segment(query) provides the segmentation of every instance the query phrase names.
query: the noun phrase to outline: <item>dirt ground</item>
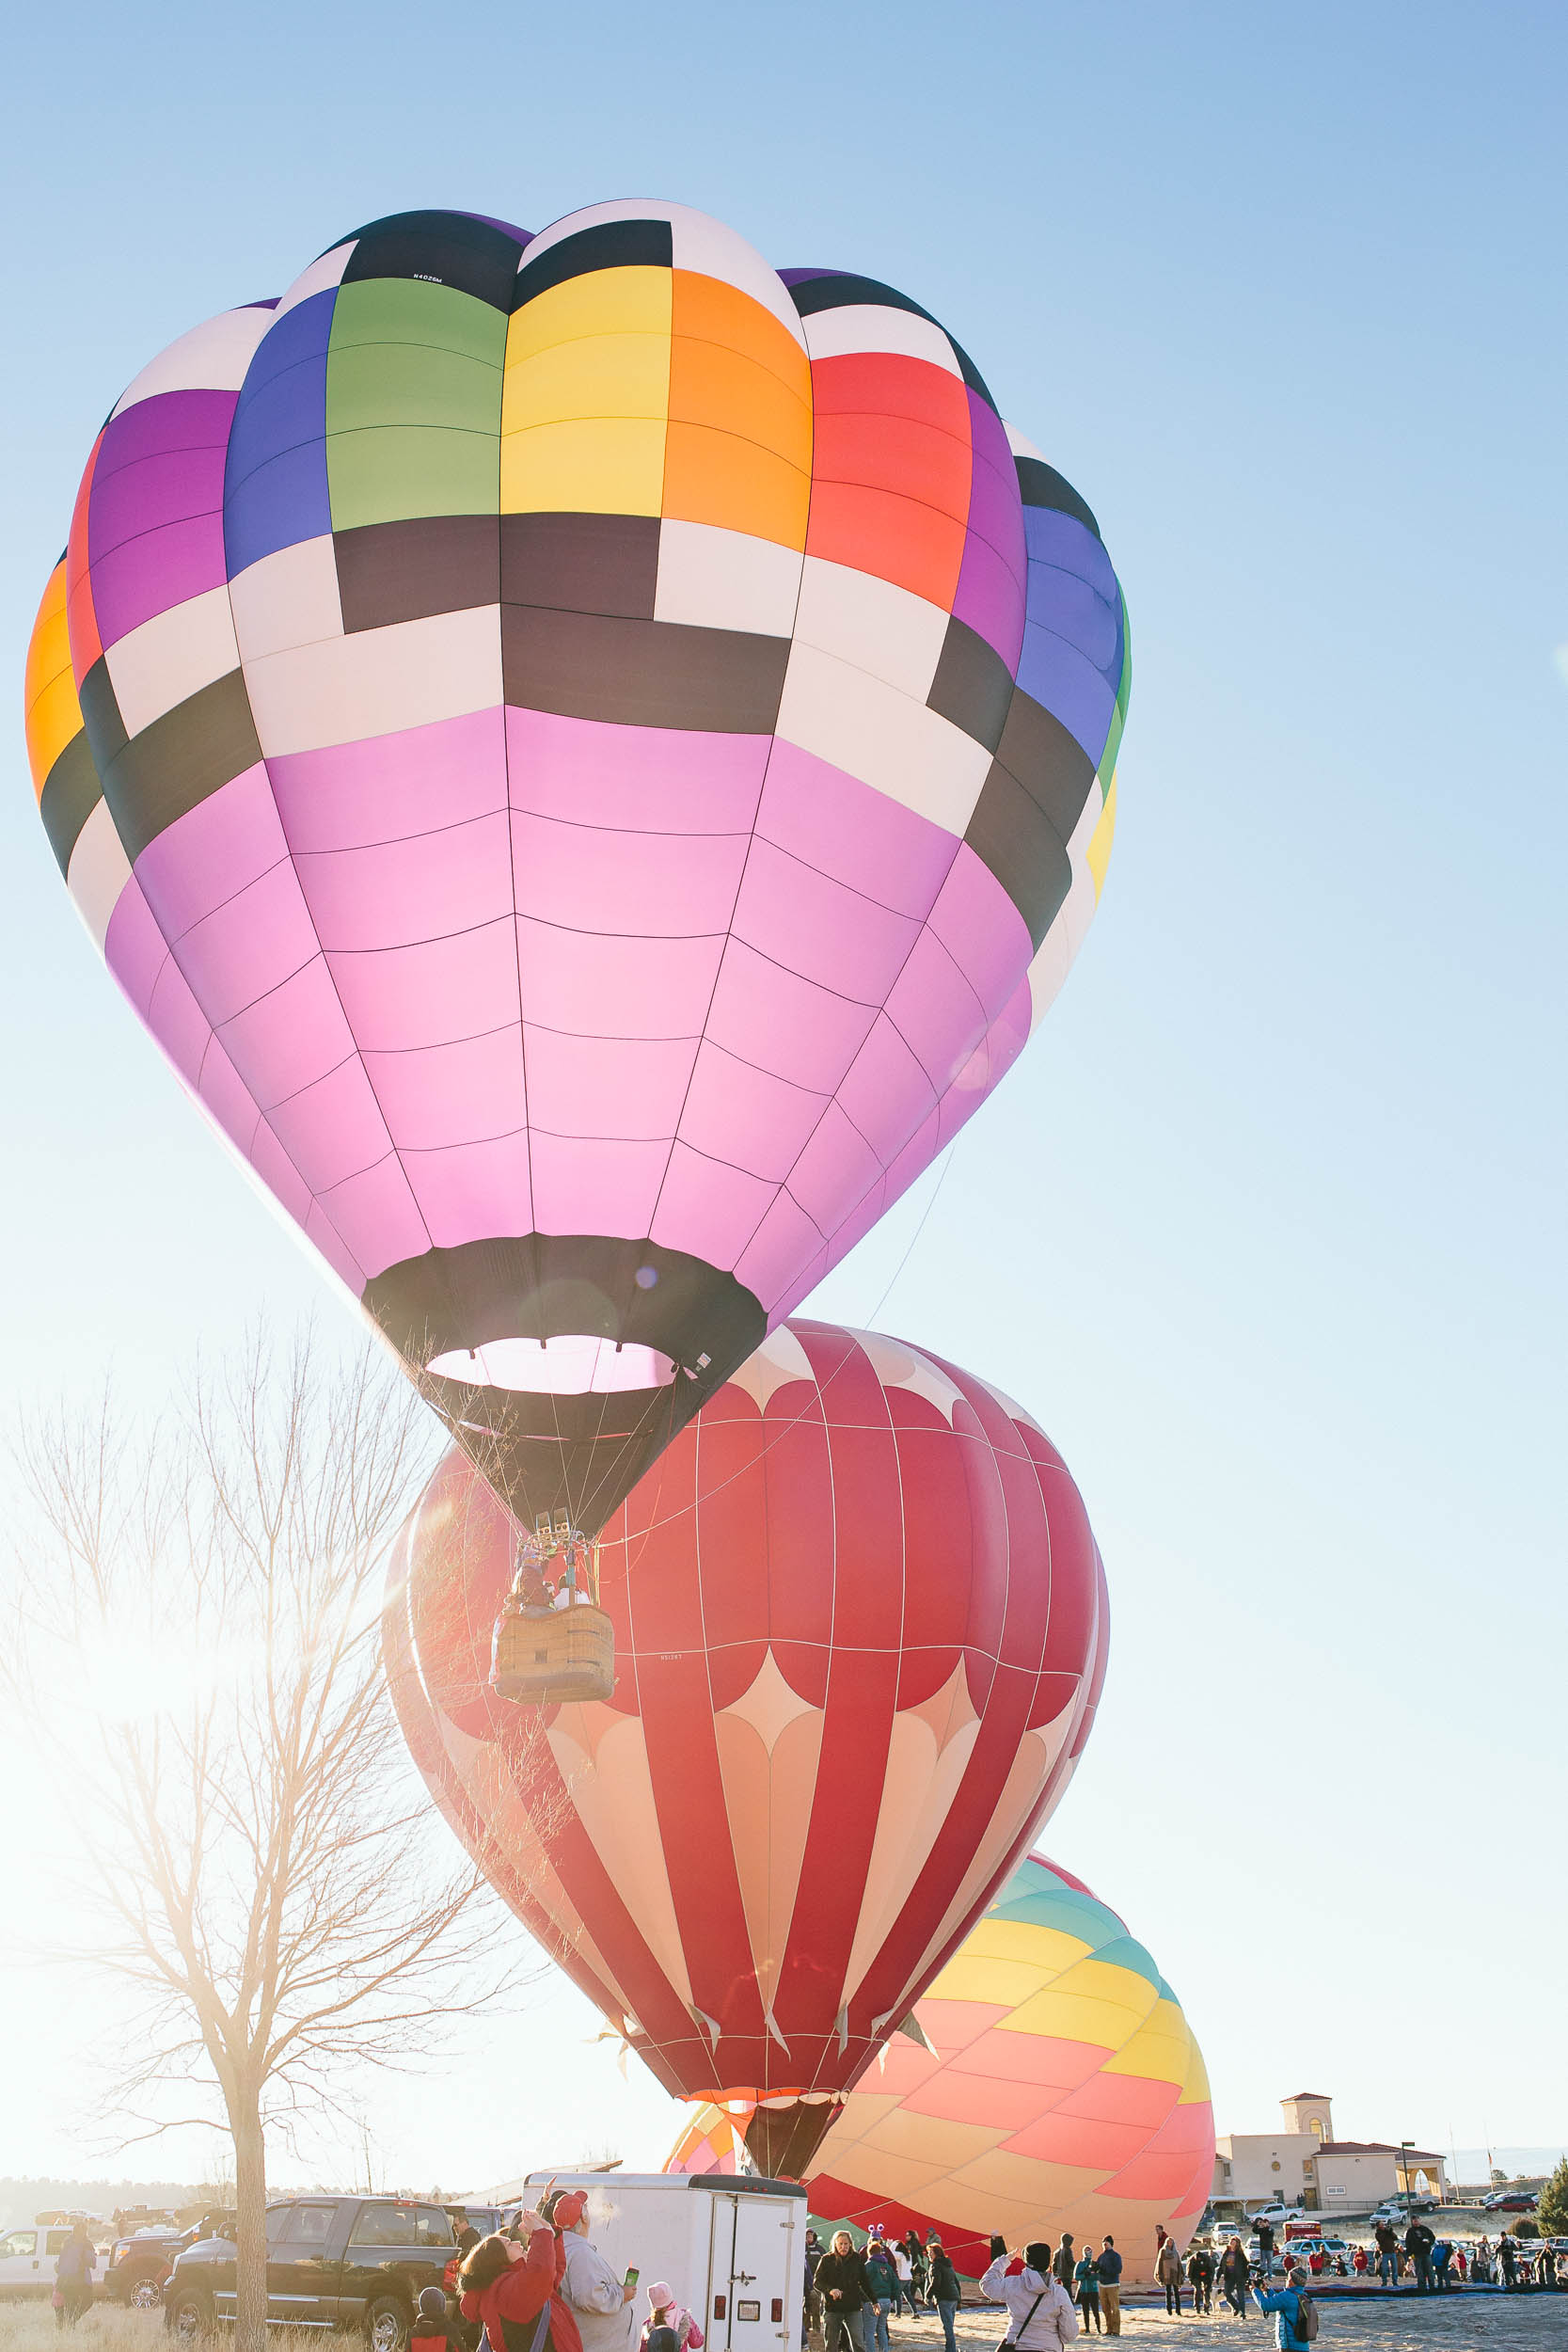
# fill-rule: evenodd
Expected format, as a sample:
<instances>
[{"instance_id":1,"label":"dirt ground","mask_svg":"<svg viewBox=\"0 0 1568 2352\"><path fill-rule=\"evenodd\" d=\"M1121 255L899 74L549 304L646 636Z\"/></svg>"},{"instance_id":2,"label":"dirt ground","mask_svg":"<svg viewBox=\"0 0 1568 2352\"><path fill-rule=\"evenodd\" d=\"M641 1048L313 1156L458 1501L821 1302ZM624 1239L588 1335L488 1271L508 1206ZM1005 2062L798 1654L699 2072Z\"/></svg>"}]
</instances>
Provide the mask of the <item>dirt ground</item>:
<instances>
[{"instance_id":1,"label":"dirt ground","mask_svg":"<svg viewBox=\"0 0 1568 2352\"><path fill-rule=\"evenodd\" d=\"M1363 2302L1324 2300L1319 2344L1365 2347L1371 2352L1464 2352L1484 2346L1487 2352L1559 2352L1568 2345L1568 2294L1511 2296L1454 2292L1443 2297L1384 2296L1369 2290ZM100 2304L69 2334L57 2329L45 2298L0 2302L0 2352L163 2352L165 2338L160 2313L131 2313ZM1140 2352L1180 2345L1192 2352L1227 2345L1235 2352L1273 2352L1274 2322L1252 2308L1245 2323L1225 2317L1168 2319L1161 2312L1134 2306L1123 2312L1123 2338ZM963 2352L995 2352L1003 2332L1004 2313L983 2307L959 2313L956 2330ZM890 2331L895 2352L941 2352L942 2335L937 2321L894 2322ZM282 2331L275 2332L278 2352L289 2352Z\"/></svg>"},{"instance_id":2,"label":"dirt ground","mask_svg":"<svg viewBox=\"0 0 1568 2352\"><path fill-rule=\"evenodd\" d=\"M1563 2352L1568 2345L1568 2293L1505 2295L1455 2290L1443 2296L1387 2296L1368 2289L1364 2300L1324 2298L1321 2304L1320 2346L1376 2347L1376 2352L1466 2352L1466 2347L1484 2346L1491 2352ZM1275 2338L1274 2318L1251 2306L1244 2323L1229 2315L1196 2318L1188 2312L1179 2321L1150 2308L1123 2308L1122 2337L1144 2352L1179 2344L1193 2352L1227 2345L1247 2352L1272 2352ZM1002 2339L1004 2313L977 2308L959 2314L955 2329L964 2352L992 2352ZM941 2352L942 2335L937 2324L895 2322L889 2332L897 2352Z\"/></svg>"}]
</instances>

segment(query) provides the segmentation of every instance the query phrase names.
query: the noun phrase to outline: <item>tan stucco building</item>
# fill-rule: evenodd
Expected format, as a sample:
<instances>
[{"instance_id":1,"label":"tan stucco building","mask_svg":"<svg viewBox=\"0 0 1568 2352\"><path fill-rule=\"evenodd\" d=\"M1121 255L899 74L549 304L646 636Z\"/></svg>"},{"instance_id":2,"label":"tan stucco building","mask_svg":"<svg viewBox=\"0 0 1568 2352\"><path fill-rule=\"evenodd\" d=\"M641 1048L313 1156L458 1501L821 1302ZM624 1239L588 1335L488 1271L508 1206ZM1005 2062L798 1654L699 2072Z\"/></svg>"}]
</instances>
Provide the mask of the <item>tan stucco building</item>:
<instances>
[{"instance_id":1,"label":"tan stucco building","mask_svg":"<svg viewBox=\"0 0 1568 2352\"><path fill-rule=\"evenodd\" d=\"M1446 2194L1446 2163L1438 2153L1391 2143L1344 2141L1334 2138L1330 2098L1325 2094L1301 2093L1281 2101L1283 2130L1275 2134L1218 2136L1212 2200L1217 2206L1253 2207L1276 2199L1312 2212L1366 2213L1399 2190L1420 2191L1423 2179L1435 2197Z\"/></svg>"}]
</instances>

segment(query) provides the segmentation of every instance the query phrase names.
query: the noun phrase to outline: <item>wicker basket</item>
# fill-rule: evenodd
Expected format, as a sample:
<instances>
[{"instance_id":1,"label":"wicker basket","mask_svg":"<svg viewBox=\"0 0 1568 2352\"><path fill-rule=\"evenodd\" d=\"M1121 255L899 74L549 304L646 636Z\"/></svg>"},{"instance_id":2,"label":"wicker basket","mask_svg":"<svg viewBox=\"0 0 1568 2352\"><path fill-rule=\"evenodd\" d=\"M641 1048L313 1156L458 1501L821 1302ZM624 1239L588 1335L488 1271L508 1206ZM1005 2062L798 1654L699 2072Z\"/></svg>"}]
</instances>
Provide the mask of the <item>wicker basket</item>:
<instances>
[{"instance_id":1,"label":"wicker basket","mask_svg":"<svg viewBox=\"0 0 1568 2352\"><path fill-rule=\"evenodd\" d=\"M508 1604L495 1625L491 1684L499 1697L522 1705L538 1706L610 1698L615 1684L612 1619L598 1606L580 1604L562 1610L528 1610Z\"/></svg>"}]
</instances>

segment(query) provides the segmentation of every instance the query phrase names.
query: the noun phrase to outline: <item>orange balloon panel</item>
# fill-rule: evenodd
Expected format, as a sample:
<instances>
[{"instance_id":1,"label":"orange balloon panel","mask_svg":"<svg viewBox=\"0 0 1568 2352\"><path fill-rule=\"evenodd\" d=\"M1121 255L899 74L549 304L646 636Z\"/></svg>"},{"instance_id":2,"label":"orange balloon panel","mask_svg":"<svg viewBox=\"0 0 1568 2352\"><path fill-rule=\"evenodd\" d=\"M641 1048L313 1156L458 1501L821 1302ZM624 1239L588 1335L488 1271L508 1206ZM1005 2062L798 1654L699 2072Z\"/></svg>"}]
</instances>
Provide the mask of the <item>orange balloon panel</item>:
<instances>
[{"instance_id":1,"label":"orange balloon panel","mask_svg":"<svg viewBox=\"0 0 1568 2352\"><path fill-rule=\"evenodd\" d=\"M1129 2283L1151 2275L1157 2224L1185 2245L1209 2197L1215 2142L1205 2066L1180 2008L1146 1949L1082 1883L1037 1854L1014 1873L914 2011L927 2044L896 2035L851 2092L818 2151L808 2189L812 2212L827 2220L938 2232L959 2268L975 2275L986 2265L990 2233L1001 2230L1013 2245L1070 2231L1078 2243L1111 2233L1123 2253ZM667 2169L700 2172L743 2169L744 2114L709 2105L699 2107L668 2161Z\"/></svg>"}]
</instances>

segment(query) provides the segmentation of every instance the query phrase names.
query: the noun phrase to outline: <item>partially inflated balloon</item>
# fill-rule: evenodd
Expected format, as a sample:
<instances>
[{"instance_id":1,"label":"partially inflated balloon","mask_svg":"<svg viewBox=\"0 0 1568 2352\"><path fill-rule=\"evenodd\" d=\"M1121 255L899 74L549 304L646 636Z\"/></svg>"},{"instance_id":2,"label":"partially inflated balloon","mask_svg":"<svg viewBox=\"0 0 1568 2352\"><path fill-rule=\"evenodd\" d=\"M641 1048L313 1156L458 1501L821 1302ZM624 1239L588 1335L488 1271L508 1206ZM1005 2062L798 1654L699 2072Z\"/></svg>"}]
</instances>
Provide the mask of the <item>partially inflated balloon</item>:
<instances>
[{"instance_id":1,"label":"partially inflated balloon","mask_svg":"<svg viewBox=\"0 0 1568 2352\"><path fill-rule=\"evenodd\" d=\"M535 237L459 213L403 214L336 243L277 301L226 312L172 344L124 392L92 451L29 661L28 727L43 819L66 880L120 985L195 1095L374 1320L520 1516L563 1506L592 1533L677 1428L931 1160L1009 1067L1084 937L1106 866L1129 664L1121 596L1088 507L999 417L974 363L917 303L843 271L775 271L721 223L668 203L591 206Z\"/></svg>"},{"instance_id":2,"label":"partially inflated balloon","mask_svg":"<svg viewBox=\"0 0 1568 2352\"><path fill-rule=\"evenodd\" d=\"M1106 1658L1103 1574L1080 1497L1059 1456L1029 1416L977 1380L900 1343L803 1321L780 1328L704 1407L629 1497L601 1548L601 1593L614 1621L621 1678L611 1703L562 1706L546 1721L495 1700L487 1688L491 1625L513 1566L508 1521L461 1454L450 1454L397 1545L384 1628L391 1684L410 1746L446 1815L517 1912L672 2091L761 2102L750 2128L764 2169L800 2171L838 2100L949 1955L1065 1786L1092 1718Z\"/></svg>"},{"instance_id":3,"label":"partially inflated balloon","mask_svg":"<svg viewBox=\"0 0 1568 2352\"><path fill-rule=\"evenodd\" d=\"M807 2185L812 2211L826 2219L938 2233L959 2268L975 2276L986 2266L992 2229L1016 2244L1069 2231L1081 2246L1112 2233L1134 2280L1149 2277L1159 2224L1184 2245L1208 2200L1213 2166L1213 2121L1204 2063L1180 2007L1145 1947L1082 1883L1037 1853L1024 1861L915 2009L922 2042L897 2037L855 2087L817 2152ZM748 2109L703 2106L685 2127L665 2169L699 2172L744 2169Z\"/></svg>"}]
</instances>

